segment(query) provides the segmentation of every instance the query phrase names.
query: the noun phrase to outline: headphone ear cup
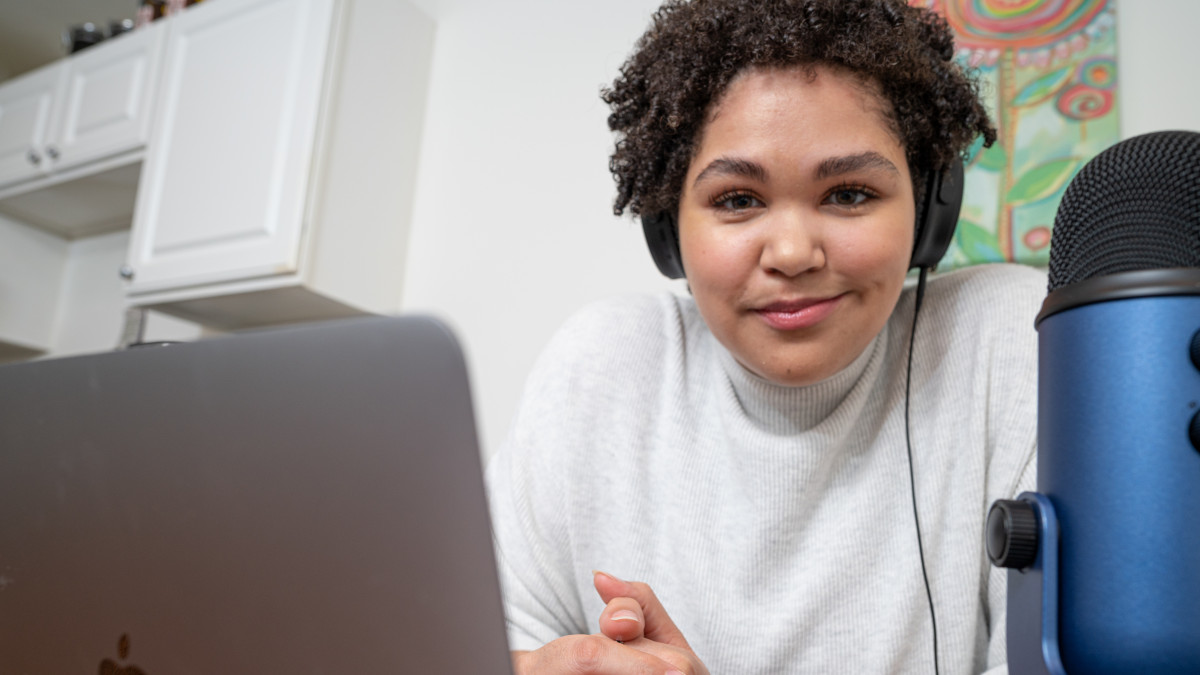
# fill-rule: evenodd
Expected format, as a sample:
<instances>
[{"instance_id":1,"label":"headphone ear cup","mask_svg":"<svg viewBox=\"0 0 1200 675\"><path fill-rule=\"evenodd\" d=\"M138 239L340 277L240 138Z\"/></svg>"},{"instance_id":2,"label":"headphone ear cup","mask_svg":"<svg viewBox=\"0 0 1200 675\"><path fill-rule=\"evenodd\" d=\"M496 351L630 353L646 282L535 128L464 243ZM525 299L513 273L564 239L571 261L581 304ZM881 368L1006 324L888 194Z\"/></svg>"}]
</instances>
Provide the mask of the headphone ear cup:
<instances>
[{"instance_id":1,"label":"headphone ear cup","mask_svg":"<svg viewBox=\"0 0 1200 675\"><path fill-rule=\"evenodd\" d=\"M673 215L667 212L663 212L652 216L643 215L641 219L645 238L653 259L660 272L669 278L674 279L685 278L680 252L677 227Z\"/></svg>"},{"instance_id":2,"label":"headphone ear cup","mask_svg":"<svg viewBox=\"0 0 1200 675\"><path fill-rule=\"evenodd\" d=\"M930 171L925 177L925 194L916 225L917 237L909 267L934 267L946 253L953 238L963 198L964 176L964 167L961 160L957 160L943 172Z\"/></svg>"}]
</instances>

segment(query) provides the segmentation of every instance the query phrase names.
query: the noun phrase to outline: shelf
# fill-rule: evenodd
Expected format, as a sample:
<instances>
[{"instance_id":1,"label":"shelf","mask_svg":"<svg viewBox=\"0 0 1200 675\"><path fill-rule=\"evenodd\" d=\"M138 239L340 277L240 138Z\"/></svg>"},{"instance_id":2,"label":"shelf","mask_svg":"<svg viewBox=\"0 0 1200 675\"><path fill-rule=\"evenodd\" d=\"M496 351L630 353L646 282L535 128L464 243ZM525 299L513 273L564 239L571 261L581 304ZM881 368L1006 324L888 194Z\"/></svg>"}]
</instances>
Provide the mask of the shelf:
<instances>
[{"instance_id":1,"label":"shelf","mask_svg":"<svg viewBox=\"0 0 1200 675\"><path fill-rule=\"evenodd\" d=\"M114 158L100 165L91 165L0 192L0 213L69 240L128 229L132 221L141 166L141 152Z\"/></svg>"},{"instance_id":2,"label":"shelf","mask_svg":"<svg viewBox=\"0 0 1200 675\"><path fill-rule=\"evenodd\" d=\"M0 339L0 365L7 363L29 360L45 354L45 350Z\"/></svg>"}]
</instances>

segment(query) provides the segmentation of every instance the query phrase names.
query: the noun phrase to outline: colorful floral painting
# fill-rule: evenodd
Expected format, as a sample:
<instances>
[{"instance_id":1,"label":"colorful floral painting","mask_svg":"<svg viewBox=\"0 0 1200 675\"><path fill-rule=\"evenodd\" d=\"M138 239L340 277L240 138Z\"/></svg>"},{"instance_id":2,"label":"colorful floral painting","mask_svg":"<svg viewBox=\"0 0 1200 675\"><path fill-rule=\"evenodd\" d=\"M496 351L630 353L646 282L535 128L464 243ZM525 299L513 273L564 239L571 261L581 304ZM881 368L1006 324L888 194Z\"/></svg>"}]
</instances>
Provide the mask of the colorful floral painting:
<instances>
[{"instance_id":1,"label":"colorful floral painting","mask_svg":"<svg viewBox=\"0 0 1200 675\"><path fill-rule=\"evenodd\" d=\"M1057 206L1070 179L1092 157L1119 140L1116 98L1115 0L909 0L914 5L930 7L943 14L956 34L957 59L976 70L998 131L997 143L986 150L977 142L968 160L965 198L954 243L938 268L943 270L985 262L1012 261L1042 266L1048 263L1050 235Z\"/></svg>"}]
</instances>

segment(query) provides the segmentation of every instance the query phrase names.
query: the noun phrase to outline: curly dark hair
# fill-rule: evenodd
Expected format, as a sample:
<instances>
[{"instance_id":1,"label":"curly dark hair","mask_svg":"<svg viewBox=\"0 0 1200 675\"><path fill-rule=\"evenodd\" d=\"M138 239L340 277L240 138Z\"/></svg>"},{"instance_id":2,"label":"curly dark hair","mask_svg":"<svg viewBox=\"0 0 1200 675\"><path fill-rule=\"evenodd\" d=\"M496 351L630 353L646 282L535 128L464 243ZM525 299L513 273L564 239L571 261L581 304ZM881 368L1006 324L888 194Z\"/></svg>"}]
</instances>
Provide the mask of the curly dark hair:
<instances>
[{"instance_id":1,"label":"curly dark hair","mask_svg":"<svg viewBox=\"0 0 1200 675\"><path fill-rule=\"evenodd\" d=\"M738 74L751 67L812 66L828 65L850 73L878 92L891 107L886 112L894 133L905 148L918 204L922 193L920 175L945 168L981 134L989 147L997 134L980 100L976 83L953 60L953 37L945 20L933 11L909 6L904 0L669 0L654 14L651 26L638 42L612 86L601 93L612 110L607 124L619 136L609 164L618 188L613 213L653 214L676 211L686 173L710 110Z\"/></svg>"}]
</instances>

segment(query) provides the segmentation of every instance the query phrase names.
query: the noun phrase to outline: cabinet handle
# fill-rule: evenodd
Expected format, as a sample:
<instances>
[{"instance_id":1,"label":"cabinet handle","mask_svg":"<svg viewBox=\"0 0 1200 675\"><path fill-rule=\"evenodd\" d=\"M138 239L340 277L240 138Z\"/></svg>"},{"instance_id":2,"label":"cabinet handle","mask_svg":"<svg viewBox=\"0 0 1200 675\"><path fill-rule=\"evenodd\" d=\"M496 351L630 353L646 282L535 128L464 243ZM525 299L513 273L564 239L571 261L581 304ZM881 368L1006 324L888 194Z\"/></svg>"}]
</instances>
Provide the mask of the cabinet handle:
<instances>
[{"instance_id":1,"label":"cabinet handle","mask_svg":"<svg viewBox=\"0 0 1200 675\"><path fill-rule=\"evenodd\" d=\"M119 275L123 280L129 281L133 279L134 275L134 271L132 267L126 264L127 265L122 265L119 269Z\"/></svg>"},{"instance_id":2,"label":"cabinet handle","mask_svg":"<svg viewBox=\"0 0 1200 675\"><path fill-rule=\"evenodd\" d=\"M40 164L41 160L41 155L36 151L32 149L28 151L27 156L28 161L33 164L36 165Z\"/></svg>"},{"instance_id":3,"label":"cabinet handle","mask_svg":"<svg viewBox=\"0 0 1200 675\"><path fill-rule=\"evenodd\" d=\"M60 154L58 149L54 146L48 146L46 149L46 153L48 157L52 160L57 160Z\"/></svg>"}]
</instances>

